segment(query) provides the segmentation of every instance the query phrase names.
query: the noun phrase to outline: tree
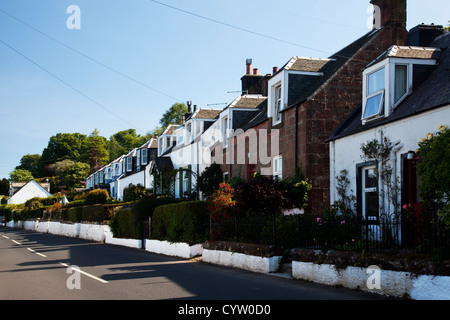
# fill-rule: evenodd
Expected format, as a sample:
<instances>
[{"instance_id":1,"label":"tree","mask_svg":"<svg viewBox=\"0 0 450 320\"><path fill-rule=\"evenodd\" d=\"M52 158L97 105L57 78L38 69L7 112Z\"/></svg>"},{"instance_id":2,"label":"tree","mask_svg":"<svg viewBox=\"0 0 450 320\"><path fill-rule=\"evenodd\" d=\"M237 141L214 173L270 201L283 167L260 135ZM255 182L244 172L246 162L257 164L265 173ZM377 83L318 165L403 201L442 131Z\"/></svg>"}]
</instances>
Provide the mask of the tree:
<instances>
[{"instance_id":1,"label":"tree","mask_svg":"<svg viewBox=\"0 0 450 320\"><path fill-rule=\"evenodd\" d=\"M51 137L47 146L43 151L40 166L45 175L45 167L53 163L64 160L70 160L78 162L85 162L87 153L87 136L79 133L59 133Z\"/></svg>"},{"instance_id":2,"label":"tree","mask_svg":"<svg viewBox=\"0 0 450 320\"><path fill-rule=\"evenodd\" d=\"M87 137L87 152L88 150L87 158L87 162L90 166L92 172L97 168L101 167L107 164L109 160L109 152L107 148L107 143L108 143L107 139L99 135L99 131L96 129Z\"/></svg>"},{"instance_id":3,"label":"tree","mask_svg":"<svg viewBox=\"0 0 450 320\"><path fill-rule=\"evenodd\" d=\"M60 181L65 184L68 189L73 188L81 185L80 182L86 178L90 171L90 165L85 163L80 162L76 162L71 160L63 160L48 166L48 171L54 176L58 176Z\"/></svg>"},{"instance_id":4,"label":"tree","mask_svg":"<svg viewBox=\"0 0 450 320\"><path fill-rule=\"evenodd\" d=\"M18 169L23 169L28 171L35 177L42 177L41 173L39 169L39 163L41 158L41 154L27 154L22 157L20 161L20 165L15 168Z\"/></svg>"},{"instance_id":5,"label":"tree","mask_svg":"<svg viewBox=\"0 0 450 320\"><path fill-rule=\"evenodd\" d=\"M185 104L183 103L175 103L164 113L159 122L159 123L162 128L166 128L168 125L173 124L181 124L182 118L182 117L188 110Z\"/></svg>"},{"instance_id":6,"label":"tree","mask_svg":"<svg viewBox=\"0 0 450 320\"><path fill-rule=\"evenodd\" d=\"M110 154L110 162L125 154L132 149L141 146L151 138L147 135L142 136L137 134L135 129L129 129L127 130L120 131L115 134L111 136L108 144L108 150Z\"/></svg>"},{"instance_id":7,"label":"tree","mask_svg":"<svg viewBox=\"0 0 450 320\"><path fill-rule=\"evenodd\" d=\"M418 155L421 159L417 164L417 170L421 178L421 183L419 189L421 194L421 198L429 205L435 208L439 209L450 205L450 153L449 149L450 141L450 131L447 126L440 126L439 131L435 134L427 133L427 138L423 138L419 144Z\"/></svg>"},{"instance_id":8,"label":"tree","mask_svg":"<svg viewBox=\"0 0 450 320\"><path fill-rule=\"evenodd\" d=\"M10 180L13 182L28 182L34 179L33 175L27 170L21 169L14 169L10 174Z\"/></svg>"},{"instance_id":9,"label":"tree","mask_svg":"<svg viewBox=\"0 0 450 320\"><path fill-rule=\"evenodd\" d=\"M6 178L2 178L4 179L0 180L0 195L3 195L8 196L9 194L9 182Z\"/></svg>"},{"instance_id":10,"label":"tree","mask_svg":"<svg viewBox=\"0 0 450 320\"><path fill-rule=\"evenodd\" d=\"M219 185L223 182L223 174L219 164L213 163L205 169L202 173L198 178L197 182L198 188L202 193L205 197L209 197L211 195L217 190L219 189Z\"/></svg>"}]
</instances>

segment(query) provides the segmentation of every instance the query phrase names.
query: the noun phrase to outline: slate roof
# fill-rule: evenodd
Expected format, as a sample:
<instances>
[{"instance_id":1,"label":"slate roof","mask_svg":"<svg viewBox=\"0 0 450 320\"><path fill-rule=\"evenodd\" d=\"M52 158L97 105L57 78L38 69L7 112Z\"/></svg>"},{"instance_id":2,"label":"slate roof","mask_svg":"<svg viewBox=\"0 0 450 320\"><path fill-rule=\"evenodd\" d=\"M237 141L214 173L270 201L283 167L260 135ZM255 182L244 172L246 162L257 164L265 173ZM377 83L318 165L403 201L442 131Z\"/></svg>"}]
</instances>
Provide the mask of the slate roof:
<instances>
[{"instance_id":1,"label":"slate roof","mask_svg":"<svg viewBox=\"0 0 450 320\"><path fill-rule=\"evenodd\" d=\"M287 108L283 109L282 111L286 110L308 99L323 85L349 60L374 37L380 30L374 30L369 32L346 47L331 56L327 59L322 59L323 65L318 71L324 74L321 76L309 76L311 77L309 86L302 88L302 92L298 96L296 100L289 103Z\"/></svg>"},{"instance_id":2,"label":"slate roof","mask_svg":"<svg viewBox=\"0 0 450 320\"><path fill-rule=\"evenodd\" d=\"M172 161L170 157L158 157L154 159L155 163L155 164L158 171L166 171L173 170L174 168Z\"/></svg>"},{"instance_id":3,"label":"slate roof","mask_svg":"<svg viewBox=\"0 0 450 320\"><path fill-rule=\"evenodd\" d=\"M321 72L322 68L331 60L329 59L315 58L306 58L295 56L284 66L278 72L284 69L289 70L297 71L312 72Z\"/></svg>"},{"instance_id":4,"label":"slate roof","mask_svg":"<svg viewBox=\"0 0 450 320\"><path fill-rule=\"evenodd\" d=\"M367 66L368 67L377 63L389 57L403 58L422 59L439 59L441 51L439 48L427 47L406 46L402 46L392 45L388 50L383 53L376 59Z\"/></svg>"},{"instance_id":5,"label":"slate roof","mask_svg":"<svg viewBox=\"0 0 450 320\"><path fill-rule=\"evenodd\" d=\"M213 119L217 118L222 110L212 109L202 109L202 108L198 110L191 116L191 118L202 119Z\"/></svg>"},{"instance_id":6,"label":"slate roof","mask_svg":"<svg viewBox=\"0 0 450 320\"><path fill-rule=\"evenodd\" d=\"M224 110L228 108L234 108L251 109L255 109L262 103L266 100L267 100L267 97L265 97L257 95L253 96L254 95L243 95L245 96L240 96L233 101L232 103L227 106Z\"/></svg>"},{"instance_id":7,"label":"slate roof","mask_svg":"<svg viewBox=\"0 0 450 320\"><path fill-rule=\"evenodd\" d=\"M363 125L361 120L362 108L362 103L353 110L351 114L347 117L331 135L328 141L338 139L353 134L374 128L384 124L389 123L427 111L450 104L450 33L446 33L430 44L430 46L440 49L440 57L437 66L431 68L427 77L422 78L420 83L416 85L412 92L404 101L399 104L389 116L375 121L369 122Z\"/></svg>"},{"instance_id":8,"label":"slate roof","mask_svg":"<svg viewBox=\"0 0 450 320\"><path fill-rule=\"evenodd\" d=\"M289 80L290 86L288 96L288 107L282 110L286 110L306 100L310 97L336 73L339 69L377 34L379 30L375 30L369 32L338 52L326 59L293 57L276 73L281 72L283 69L288 70L312 72L320 72L324 74L320 76L314 75L293 75ZM243 128L245 130L253 127L268 119L267 112L267 101L257 106L258 110L257 114L253 116Z\"/></svg>"}]
</instances>

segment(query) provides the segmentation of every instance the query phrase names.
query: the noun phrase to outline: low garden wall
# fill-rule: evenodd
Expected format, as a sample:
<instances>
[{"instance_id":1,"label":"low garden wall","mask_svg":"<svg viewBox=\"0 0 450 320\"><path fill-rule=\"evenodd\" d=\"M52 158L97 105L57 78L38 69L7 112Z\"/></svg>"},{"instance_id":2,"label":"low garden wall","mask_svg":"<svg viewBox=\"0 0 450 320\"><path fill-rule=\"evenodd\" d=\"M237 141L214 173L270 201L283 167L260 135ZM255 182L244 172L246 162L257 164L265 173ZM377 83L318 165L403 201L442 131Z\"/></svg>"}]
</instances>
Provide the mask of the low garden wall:
<instances>
[{"instance_id":1,"label":"low garden wall","mask_svg":"<svg viewBox=\"0 0 450 320\"><path fill-rule=\"evenodd\" d=\"M295 249L292 254L293 258L292 265L292 276L296 279L300 279L333 286L340 286L397 298L408 298L420 300L450 300L450 265L435 263L431 257L421 257L412 254L390 253L367 253L363 255L356 252L334 251L325 251L306 249Z\"/></svg>"},{"instance_id":2,"label":"low garden wall","mask_svg":"<svg viewBox=\"0 0 450 320\"><path fill-rule=\"evenodd\" d=\"M203 244L203 253L202 258L204 262L212 263L227 266L238 268L261 273L267 273L276 272L278 269L282 258L281 253L274 250L272 246L266 245L258 245L229 242L218 241L216 242L207 242Z\"/></svg>"}]
</instances>

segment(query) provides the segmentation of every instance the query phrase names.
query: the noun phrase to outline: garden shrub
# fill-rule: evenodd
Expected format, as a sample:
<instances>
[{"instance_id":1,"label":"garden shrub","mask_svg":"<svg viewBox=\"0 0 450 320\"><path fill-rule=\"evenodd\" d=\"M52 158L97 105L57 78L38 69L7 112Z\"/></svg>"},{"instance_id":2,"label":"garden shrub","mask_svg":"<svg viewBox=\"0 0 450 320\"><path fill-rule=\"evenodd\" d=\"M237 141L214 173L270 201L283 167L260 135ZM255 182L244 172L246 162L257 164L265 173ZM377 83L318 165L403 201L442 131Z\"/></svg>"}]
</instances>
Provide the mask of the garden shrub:
<instances>
[{"instance_id":1,"label":"garden shrub","mask_svg":"<svg viewBox=\"0 0 450 320\"><path fill-rule=\"evenodd\" d=\"M176 199L170 196L146 195L139 200L133 203L132 207L136 214L138 219L146 219L153 216L153 212L158 206L175 203L182 201L181 199Z\"/></svg>"},{"instance_id":2,"label":"garden shrub","mask_svg":"<svg viewBox=\"0 0 450 320\"><path fill-rule=\"evenodd\" d=\"M83 208L81 207L73 207L71 208L67 208L67 221L73 222L74 223L82 221L83 213Z\"/></svg>"},{"instance_id":3,"label":"garden shrub","mask_svg":"<svg viewBox=\"0 0 450 320\"><path fill-rule=\"evenodd\" d=\"M85 204L87 205L100 204L104 204L107 202L109 195L107 191L103 189L96 189L98 190L93 190L87 193L85 197Z\"/></svg>"},{"instance_id":4,"label":"garden shrub","mask_svg":"<svg viewBox=\"0 0 450 320\"><path fill-rule=\"evenodd\" d=\"M180 199L176 199L170 196L145 195L145 196L135 202L128 208L118 210L111 218L109 224L114 237L119 238L127 238L140 239L143 237L142 230L142 222L150 217L152 217L155 210L159 206L173 203L177 203L181 201Z\"/></svg>"},{"instance_id":5,"label":"garden shrub","mask_svg":"<svg viewBox=\"0 0 450 320\"><path fill-rule=\"evenodd\" d=\"M201 243L207 240L209 236L209 214L206 201L189 201L173 204L158 206L153 213L152 226L152 239L165 240L171 242L184 242L190 244Z\"/></svg>"},{"instance_id":6,"label":"garden shrub","mask_svg":"<svg viewBox=\"0 0 450 320\"><path fill-rule=\"evenodd\" d=\"M136 185L131 184L124 188L123 193L123 201L125 202L129 202L138 200L144 197L145 196L147 192L145 187L140 184Z\"/></svg>"},{"instance_id":7,"label":"garden shrub","mask_svg":"<svg viewBox=\"0 0 450 320\"><path fill-rule=\"evenodd\" d=\"M202 173L198 178L197 185L199 189L205 197L209 197L211 195L217 190L218 190L220 185L223 181L223 174L221 168L219 164L213 163L205 169Z\"/></svg>"},{"instance_id":8,"label":"garden shrub","mask_svg":"<svg viewBox=\"0 0 450 320\"><path fill-rule=\"evenodd\" d=\"M132 208L128 207L129 208L122 208L116 211L113 217L110 219L109 224L114 237L119 238L140 239L142 236L142 232L134 211Z\"/></svg>"},{"instance_id":9,"label":"garden shrub","mask_svg":"<svg viewBox=\"0 0 450 320\"><path fill-rule=\"evenodd\" d=\"M102 222L111 218L111 212L110 207L106 205L96 204L94 205L90 205L82 207L82 221L91 222Z\"/></svg>"}]
</instances>

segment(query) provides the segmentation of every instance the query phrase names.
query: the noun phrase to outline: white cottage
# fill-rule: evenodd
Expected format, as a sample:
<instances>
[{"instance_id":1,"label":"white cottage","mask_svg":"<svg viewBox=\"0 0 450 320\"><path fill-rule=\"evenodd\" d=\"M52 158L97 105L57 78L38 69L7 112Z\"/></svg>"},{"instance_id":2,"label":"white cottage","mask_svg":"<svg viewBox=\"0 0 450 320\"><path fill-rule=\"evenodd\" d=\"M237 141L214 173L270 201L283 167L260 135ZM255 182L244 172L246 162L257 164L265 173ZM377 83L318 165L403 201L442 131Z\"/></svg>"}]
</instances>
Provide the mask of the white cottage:
<instances>
[{"instance_id":1,"label":"white cottage","mask_svg":"<svg viewBox=\"0 0 450 320\"><path fill-rule=\"evenodd\" d=\"M334 132L329 139L330 157L330 203L339 200L336 177L345 169L349 180L349 188L356 197L356 206L358 217L363 221L378 221L381 209L387 214L400 210L403 204L413 204L420 201L417 186L420 180L415 171L415 151L418 147L418 143L428 134L437 132L441 125L450 125L450 52L447 48L450 44L450 33L443 34L441 26L419 26L419 28L432 30L433 35L442 34L425 46L393 46L365 68L363 75L362 102ZM361 146L375 140L382 145L386 138L392 143L392 149L385 159L385 166L392 167L391 186L397 186L401 189L388 194L387 185L380 182L383 166L381 162L364 158Z\"/></svg>"},{"instance_id":2,"label":"white cottage","mask_svg":"<svg viewBox=\"0 0 450 320\"><path fill-rule=\"evenodd\" d=\"M27 183L12 183L10 186L10 196L8 200L7 199L7 204L21 204L26 202L26 201L36 197L39 198L44 198L51 197L50 190L50 186L48 183L42 184L42 185L33 180L32 180Z\"/></svg>"}]
</instances>

